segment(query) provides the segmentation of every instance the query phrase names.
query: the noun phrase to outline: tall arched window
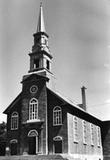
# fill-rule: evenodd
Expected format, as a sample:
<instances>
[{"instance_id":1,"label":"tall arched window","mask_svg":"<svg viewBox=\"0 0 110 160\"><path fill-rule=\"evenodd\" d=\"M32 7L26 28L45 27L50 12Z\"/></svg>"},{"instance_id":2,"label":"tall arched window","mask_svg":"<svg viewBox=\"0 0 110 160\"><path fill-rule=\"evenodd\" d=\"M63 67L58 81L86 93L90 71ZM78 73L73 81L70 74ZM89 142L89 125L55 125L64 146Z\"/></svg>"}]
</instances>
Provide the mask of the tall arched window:
<instances>
[{"instance_id":1,"label":"tall arched window","mask_svg":"<svg viewBox=\"0 0 110 160\"><path fill-rule=\"evenodd\" d=\"M74 116L73 117L73 134L74 142L78 142L78 117Z\"/></svg>"},{"instance_id":2,"label":"tall arched window","mask_svg":"<svg viewBox=\"0 0 110 160\"><path fill-rule=\"evenodd\" d=\"M99 148L101 145L101 137L100 128L101 127L97 126L97 144Z\"/></svg>"},{"instance_id":3,"label":"tall arched window","mask_svg":"<svg viewBox=\"0 0 110 160\"><path fill-rule=\"evenodd\" d=\"M83 143L86 144L87 144L87 124L85 120L82 121L83 133Z\"/></svg>"},{"instance_id":4,"label":"tall arched window","mask_svg":"<svg viewBox=\"0 0 110 160\"><path fill-rule=\"evenodd\" d=\"M17 112L13 112L11 116L11 129L14 130L18 129L18 113Z\"/></svg>"},{"instance_id":5,"label":"tall arched window","mask_svg":"<svg viewBox=\"0 0 110 160\"><path fill-rule=\"evenodd\" d=\"M36 98L32 98L30 101L29 106L29 120L33 120L38 119L38 102Z\"/></svg>"},{"instance_id":6,"label":"tall arched window","mask_svg":"<svg viewBox=\"0 0 110 160\"><path fill-rule=\"evenodd\" d=\"M90 128L91 136L91 145L94 145L94 125L92 124L90 124Z\"/></svg>"},{"instance_id":7,"label":"tall arched window","mask_svg":"<svg viewBox=\"0 0 110 160\"><path fill-rule=\"evenodd\" d=\"M61 107L57 106L55 108L54 106L53 113L53 125L62 125L62 111Z\"/></svg>"}]
</instances>

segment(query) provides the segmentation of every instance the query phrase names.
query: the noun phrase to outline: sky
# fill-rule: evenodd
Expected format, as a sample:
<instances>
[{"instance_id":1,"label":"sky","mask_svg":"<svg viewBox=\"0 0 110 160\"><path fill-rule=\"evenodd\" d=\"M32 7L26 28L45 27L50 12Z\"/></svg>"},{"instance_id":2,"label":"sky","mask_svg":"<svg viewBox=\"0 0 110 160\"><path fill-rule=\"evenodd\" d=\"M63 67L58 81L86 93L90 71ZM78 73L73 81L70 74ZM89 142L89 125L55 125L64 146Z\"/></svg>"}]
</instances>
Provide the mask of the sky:
<instances>
[{"instance_id":1,"label":"sky","mask_svg":"<svg viewBox=\"0 0 110 160\"><path fill-rule=\"evenodd\" d=\"M57 90L65 96L77 103L81 103L81 87L84 86L88 89L86 91L87 111L102 120L110 120L110 0L65 0L42 0L43 4L44 18L46 31L49 36L49 45L51 52L53 56L52 71L56 78L56 86ZM1 0L0 3L0 72L0 122L6 121L6 117L3 112L20 92L21 92L22 88L21 80L23 75L27 74L29 70L29 58L28 53L31 51L33 43L33 33L36 33L39 12L40 4L40 0Z\"/></svg>"}]
</instances>

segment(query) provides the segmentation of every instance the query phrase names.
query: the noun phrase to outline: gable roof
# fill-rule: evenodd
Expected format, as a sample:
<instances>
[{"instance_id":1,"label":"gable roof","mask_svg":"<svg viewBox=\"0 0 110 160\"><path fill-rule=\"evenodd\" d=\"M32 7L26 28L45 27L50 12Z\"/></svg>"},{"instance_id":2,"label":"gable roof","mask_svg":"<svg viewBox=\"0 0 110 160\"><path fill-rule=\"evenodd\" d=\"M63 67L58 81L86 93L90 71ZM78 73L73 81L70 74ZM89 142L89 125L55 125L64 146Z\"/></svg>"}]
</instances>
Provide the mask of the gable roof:
<instances>
[{"instance_id":1,"label":"gable roof","mask_svg":"<svg viewBox=\"0 0 110 160\"><path fill-rule=\"evenodd\" d=\"M96 120L101 122L101 120L97 118L93 115L89 113L77 105L76 103L71 100L70 100L61 94L57 91L51 89L47 87L48 90L53 94L66 103L63 104L65 105L69 104L73 109L73 106L76 110L77 109L87 115L91 117L96 119Z\"/></svg>"},{"instance_id":2,"label":"gable roof","mask_svg":"<svg viewBox=\"0 0 110 160\"><path fill-rule=\"evenodd\" d=\"M5 110L5 111L2 113L7 114L13 106L21 100L21 95L22 91L12 102Z\"/></svg>"},{"instance_id":3,"label":"gable roof","mask_svg":"<svg viewBox=\"0 0 110 160\"><path fill-rule=\"evenodd\" d=\"M73 101L68 99L68 98L64 96L60 93L57 91L51 89L47 87L48 90L53 94L65 102L65 104L69 104L82 111L87 112L80 107L74 102Z\"/></svg>"}]
</instances>

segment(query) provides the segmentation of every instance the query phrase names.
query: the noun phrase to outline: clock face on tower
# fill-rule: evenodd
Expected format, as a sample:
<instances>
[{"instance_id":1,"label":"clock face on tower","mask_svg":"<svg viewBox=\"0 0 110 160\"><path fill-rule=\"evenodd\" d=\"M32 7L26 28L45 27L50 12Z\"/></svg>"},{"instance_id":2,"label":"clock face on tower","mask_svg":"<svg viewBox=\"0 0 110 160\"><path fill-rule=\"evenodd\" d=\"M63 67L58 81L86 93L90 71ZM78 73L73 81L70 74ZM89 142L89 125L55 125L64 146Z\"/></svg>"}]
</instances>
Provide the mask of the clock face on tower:
<instances>
[{"instance_id":1,"label":"clock face on tower","mask_svg":"<svg viewBox=\"0 0 110 160\"><path fill-rule=\"evenodd\" d=\"M30 93L36 93L38 91L38 87L36 85L32 85L30 88Z\"/></svg>"}]
</instances>

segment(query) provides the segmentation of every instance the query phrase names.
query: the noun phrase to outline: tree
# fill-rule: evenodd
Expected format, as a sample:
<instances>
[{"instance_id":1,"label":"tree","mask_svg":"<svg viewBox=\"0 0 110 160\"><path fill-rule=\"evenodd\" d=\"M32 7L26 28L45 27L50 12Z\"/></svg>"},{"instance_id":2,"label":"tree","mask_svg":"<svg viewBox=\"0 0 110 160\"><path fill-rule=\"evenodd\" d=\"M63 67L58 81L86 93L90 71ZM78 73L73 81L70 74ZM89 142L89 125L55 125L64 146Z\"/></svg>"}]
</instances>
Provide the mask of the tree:
<instances>
[{"instance_id":1,"label":"tree","mask_svg":"<svg viewBox=\"0 0 110 160\"><path fill-rule=\"evenodd\" d=\"M7 123L4 122L0 123L0 156L4 156L5 155L6 141L6 124Z\"/></svg>"}]
</instances>

